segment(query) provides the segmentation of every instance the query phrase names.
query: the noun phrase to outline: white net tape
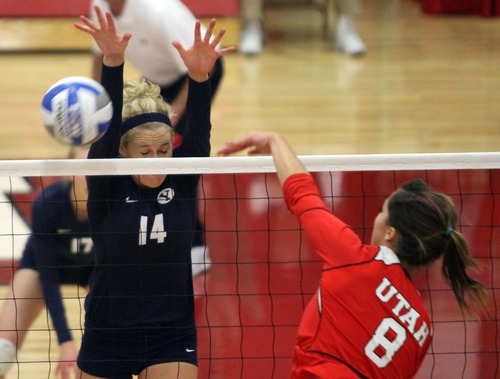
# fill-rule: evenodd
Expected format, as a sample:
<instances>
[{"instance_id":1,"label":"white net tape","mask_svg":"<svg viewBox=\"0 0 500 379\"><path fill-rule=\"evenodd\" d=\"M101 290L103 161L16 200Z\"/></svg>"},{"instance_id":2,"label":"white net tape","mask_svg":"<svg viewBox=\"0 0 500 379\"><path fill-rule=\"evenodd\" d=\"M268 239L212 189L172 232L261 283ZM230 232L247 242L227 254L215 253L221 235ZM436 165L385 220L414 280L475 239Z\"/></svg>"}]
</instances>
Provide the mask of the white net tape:
<instances>
[{"instance_id":1,"label":"white net tape","mask_svg":"<svg viewBox=\"0 0 500 379\"><path fill-rule=\"evenodd\" d=\"M166 174L192 174L253 173L276 172L272 157L266 156L242 157L231 157L187 158L163 159L157 158L123 159L96 159L90 160L68 159L46 160L14 160L0 161L0 176L56 176L79 175L95 175ZM362 155L329 155L303 156L299 157L308 170L312 172L339 171L372 171L395 170L432 170L465 169L493 169L500 168L500 153L455 153L433 154L384 154Z\"/></svg>"}]
</instances>

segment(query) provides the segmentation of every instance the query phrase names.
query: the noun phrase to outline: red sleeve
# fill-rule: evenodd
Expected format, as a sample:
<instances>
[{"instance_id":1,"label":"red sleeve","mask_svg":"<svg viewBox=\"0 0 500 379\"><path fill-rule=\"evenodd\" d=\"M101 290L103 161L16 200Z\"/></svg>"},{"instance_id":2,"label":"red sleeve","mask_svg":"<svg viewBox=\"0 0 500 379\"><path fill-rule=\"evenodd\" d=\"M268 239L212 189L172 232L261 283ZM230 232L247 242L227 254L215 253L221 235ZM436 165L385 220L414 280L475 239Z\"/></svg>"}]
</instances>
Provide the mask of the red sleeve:
<instances>
[{"instance_id":1,"label":"red sleeve","mask_svg":"<svg viewBox=\"0 0 500 379\"><path fill-rule=\"evenodd\" d=\"M378 250L377 246L363 245L358 235L347 225L335 216L328 208L321 197L319 190L311 175L306 173L292 175L287 178L283 186L285 200L290 211L297 216L302 227L305 231L314 248L321 257L325 263L325 268L344 266L364 262L372 259Z\"/></svg>"}]
</instances>

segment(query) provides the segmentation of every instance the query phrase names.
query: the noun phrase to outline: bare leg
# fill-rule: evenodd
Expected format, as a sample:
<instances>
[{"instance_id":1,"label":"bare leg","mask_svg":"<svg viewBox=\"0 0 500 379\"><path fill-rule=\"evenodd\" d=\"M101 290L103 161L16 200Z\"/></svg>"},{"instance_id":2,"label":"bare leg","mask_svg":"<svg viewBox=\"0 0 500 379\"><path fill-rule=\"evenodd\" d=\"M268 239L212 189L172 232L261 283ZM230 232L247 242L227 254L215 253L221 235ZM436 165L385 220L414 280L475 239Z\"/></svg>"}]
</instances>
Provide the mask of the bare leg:
<instances>
[{"instance_id":1,"label":"bare leg","mask_svg":"<svg viewBox=\"0 0 500 379\"><path fill-rule=\"evenodd\" d=\"M195 365L183 362L174 362L170 363L166 363L150 366L143 370L138 377L138 379L197 379L198 369Z\"/></svg>"},{"instance_id":2,"label":"bare leg","mask_svg":"<svg viewBox=\"0 0 500 379\"><path fill-rule=\"evenodd\" d=\"M16 345L18 350L21 348L28 330L45 306L38 271L30 269L20 269L15 274L7 295L0 314L0 338L8 339Z\"/></svg>"},{"instance_id":3,"label":"bare leg","mask_svg":"<svg viewBox=\"0 0 500 379\"><path fill-rule=\"evenodd\" d=\"M256 21L261 22L263 18L263 0L241 0L241 15L244 23L249 22L254 22Z\"/></svg>"},{"instance_id":4,"label":"bare leg","mask_svg":"<svg viewBox=\"0 0 500 379\"><path fill-rule=\"evenodd\" d=\"M15 274L12 282L9 286L8 292L0 314L0 339L8 341L13 344L17 351L21 349L28 331L33 323L36 319L45 305L39 278L39 274L36 270L28 269L19 269ZM4 367L1 371L8 370L8 367ZM0 379L5 378L1 374ZM0 357L1 361L5 357ZM7 358L8 361L13 358Z\"/></svg>"},{"instance_id":5,"label":"bare leg","mask_svg":"<svg viewBox=\"0 0 500 379\"><path fill-rule=\"evenodd\" d=\"M354 19L361 9L361 5L360 0L336 0L336 4L337 12L342 15L346 16L352 19Z\"/></svg>"},{"instance_id":6,"label":"bare leg","mask_svg":"<svg viewBox=\"0 0 500 379\"><path fill-rule=\"evenodd\" d=\"M264 36L262 24L263 16L263 0L240 0L242 21L243 26L240 35L238 50L242 53L248 55L253 55L260 54L263 48Z\"/></svg>"},{"instance_id":7,"label":"bare leg","mask_svg":"<svg viewBox=\"0 0 500 379\"><path fill-rule=\"evenodd\" d=\"M77 369L76 372L76 379L106 379L108 378L104 378L93 376L84 372L79 369Z\"/></svg>"}]
</instances>

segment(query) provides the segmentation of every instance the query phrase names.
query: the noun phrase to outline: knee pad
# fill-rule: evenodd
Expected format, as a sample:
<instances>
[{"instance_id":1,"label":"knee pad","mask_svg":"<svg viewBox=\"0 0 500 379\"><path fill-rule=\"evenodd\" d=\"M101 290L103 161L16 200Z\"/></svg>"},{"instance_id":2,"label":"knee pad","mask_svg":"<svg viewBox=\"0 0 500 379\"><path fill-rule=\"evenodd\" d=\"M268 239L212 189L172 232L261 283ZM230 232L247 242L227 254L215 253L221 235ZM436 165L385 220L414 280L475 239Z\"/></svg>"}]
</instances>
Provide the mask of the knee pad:
<instances>
[{"instance_id":1,"label":"knee pad","mask_svg":"<svg viewBox=\"0 0 500 379\"><path fill-rule=\"evenodd\" d=\"M0 338L0 375L6 375L12 366L16 363L17 359L17 351L15 346L10 340Z\"/></svg>"}]
</instances>

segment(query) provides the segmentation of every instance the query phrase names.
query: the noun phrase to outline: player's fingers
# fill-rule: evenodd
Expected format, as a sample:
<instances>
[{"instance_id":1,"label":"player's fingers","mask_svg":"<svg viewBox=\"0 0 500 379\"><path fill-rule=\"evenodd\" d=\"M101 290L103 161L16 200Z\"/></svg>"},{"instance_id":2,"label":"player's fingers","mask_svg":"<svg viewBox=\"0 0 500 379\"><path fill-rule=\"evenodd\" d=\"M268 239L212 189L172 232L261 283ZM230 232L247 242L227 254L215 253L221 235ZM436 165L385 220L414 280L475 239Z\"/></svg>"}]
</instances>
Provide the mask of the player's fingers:
<instances>
[{"instance_id":1,"label":"player's fingers","mask_svg":"<svg viewBox=\"0 0 500 379\"><path fill-rule=\"evenodd\" d=\"M249 140L245 138L245 139L230 142L230 146L234 153L235 152L240 151L250 147L253 145Z\"/></svg>"},{"instance_id":2,"label":"player's fingers","mask_svg":"<svg viewBox=\"0 0 500 379\"><path fill-rule=\"evenodd\" d=\"M78 23L74 23L73 26L77 29L83 31L85 31Z\"/></svg>"},{"instance_id":3,"label":"player's fingers","mask_svg":"<svg viewBox=\"0 0 500 379\"><path fill-rule=\"evenodd\" d=\"M207 43L211 42L210 41L211 35L212 37L213 32L216 22L216 20L212 18L207 29L205 33L204 41Z\"/></svg>"},{"instance_id":4,"label":"player's fingers","mask_svg":"<svg viewBox=\"0 0 500 379\"><path fill-rule=\"evenodd\" d=\"M92 32L97 29L97 27L94 22L93 22L85 16L81 15L79 18L83 23L84 25L76 23L74 25L80 30L88 32Z\"/></svg>"},{"instance_id":5,"label":"player's fingers","mask_svg":"<svg viewBox=\"0 0 500 379\"><path fill-rule=\"evenodd\" d=\"M70 379L72 378L72 374L75 375L76 375L76 366L77 368L76 362L65 362L62 366L60 374L62 379Z\"/></svg>"},{"instance_id":6,"label":"player's fingers","mask_svg":"<svg viewBox=\"0 0 500 379\"><path fill-rule=\"evenodd\" d=\"M212 48L213 47L216 47L220 42L226 31L223 27L214 38L211 43Z\"/></svg>"},{"instance_id":7,"label":"player's fingers","mask_svg":"<svg viewBox=\"0 0 500 379\"><path fill-rule=\"evenodd\" d=\"M232 153L237 151L233 145L234 145L234 142L232 141L226 141L221 149L218 150L218 154L221 155L228 155Z\"/></svg>"},{"instance_id":8,"label":"player's fingers","mask_svg":"<svg viewBox=\"0 0 500 379\"><path fill-rule=\"evenodd\" d=\"M123 36L122 38L123 42L125 42L127 45L130 39L131 39L132 35L130 32L126 32Z\"/></svg>"},{"instance_id":9,"label":"player's fingers","mask_svg":"<svg viewBox=\"0 0 500 379\"><path fill-rule=\"evenodd\" d=\"M95 6L94 9L96 13L97 19L99 23L100 26L101 24L101 27L104 27L106 23L106 20L101 10L98 6Z\"/></svg>"},{"instance_id":10,"label":"player's fingers","mask_svg":"<svg viewBox=\"0 0 500 379\"><path fill-rule=\"evenodd\" d=\"M55 377L58 378L65 378L64 371L65 371L62 363L59 363L56 368L55 373Z\"/></svg>"},{"instance_id":11,"label":"player's fingers","mask_svg":"<svg viewBox=\"0 0 500 379\"><path fill-rule=\"evenodd\" d=\"M74 27L77 29L87 33L92 33L92 30L88 27L87 26L76 23L75 22Z\"/></svg>"},{"instance_id":12,"label":"player's fingers","mask_svg":"<svg viewBox=\"0 0 500 379\"><path fill-rule=\"evenodd\" d=\"M172 44L176 49L182 58L184 55L186 51L185 50L179 41L175 40L176 41L172 41Z\"/></svg>"},{"instance_id":13,"label":"player's fingers","mask_svg":"<svg viewBox=\"0 0 500 379\"><path fill-rule=\"evenodd\" d=\"M110 12L106 12L105 17L106 15L106 18L107 28L111 30L111 31L115 31L116 30L114 20Z\"/></svg>"},{"instance_id":14,"label":"player's fingers","mask_svg":"<svg viewBox=\"0 0 500 379\"><path fill-rule=\"evenodd\" d=\"M223 55L234 52L235 50L236 52L236 47L227 47L229 48L224 48L218 51L219 56L222 55Z\"/></svg>"},{"instance_id":15,"label":"player's fingers","mask_svg":"<svg viewBox=\"0 0 500 379\"><path fill-rule=\"evenodd\" d=\"M78 17L85 25L90 26L94 26L95 28L95 25L90 19L83 15L82 15Z\"/></svg>"},{"instance_id":16,"label":"player's fingers","mask_svg":"<svg viewBox=\"0 0 500 379\"><path fill-rule=\"evenodd\" d=\"M66 369L63 369L61 372L60 378L63 379L70 379L70 370Z\"/></svg>"},{"instance_id":17,"label":"player's fingers","mask_svg":"<svg viewBox=\"0 0 500 379\"><path fill-rule=\"evenodd\" d=\"M195 42L197 41L201 41L201 24L199 20L197 20L195 24L195 33L194 31Z\"/></svg>"}]
</instances>

